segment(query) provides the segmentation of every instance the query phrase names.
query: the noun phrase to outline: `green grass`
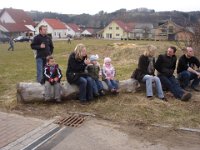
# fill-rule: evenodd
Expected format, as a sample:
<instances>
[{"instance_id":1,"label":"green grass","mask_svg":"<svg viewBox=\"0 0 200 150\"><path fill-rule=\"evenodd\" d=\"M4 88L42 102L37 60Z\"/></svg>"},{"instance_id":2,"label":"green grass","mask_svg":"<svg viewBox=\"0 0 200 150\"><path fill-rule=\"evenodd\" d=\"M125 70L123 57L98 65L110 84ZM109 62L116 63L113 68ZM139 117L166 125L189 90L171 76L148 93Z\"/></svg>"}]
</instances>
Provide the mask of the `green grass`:
<instances>
[{"instance_id":1,"label":"green grass","mask_svg":"<svg viewBox=\"0 0 200 150\"><path fill-rule=\"evenodd\" d=\"M121 93L117 96L113 96L109 95L101 98L87 106L80 105L79 102L72 100L66 100L63 104L59 105L40 102L25 104L16 103L16 84L19 82L34 82L36 78L35 60L33 56L33 53L30 47L30 43L15 43L15 51L7 51L8 45L0 43L0 71L1 69L0 78L0 106L1 110L10 111L26 115L49 118L59 115L64 115L69 111L80 111L93 113L102 118L118 122L134 123L141 122L149 124L155 123L166 124L170 124L175 126L194 127L200 128L200 108L199 93L193 93L193 97L191 101L186 103L170 98L168 103L162 102L156 98L152 101L148 101L145 97L145 92L129 93ZM66 80L65 75L68 56L78 43L82 43L86 45L89 54L99 54L101 65L103 62L103 58L107 56L111 57L113 61L113 65L116 67L117 77L118 80L124 80L130 78L133 71L137 66L138 57L142 54L147 45L152 44L158 47L158 51L156 55L164 53L168 46L175 43L154 41L115 41L87 39L72 41L72 44L68 44L67 41L58 41L54 42L55 49L54 54L56 61L60 66L64 75L62 80ZM180 55L182 51L178 50L177 54Z\"/></svg>"}]
</instances>

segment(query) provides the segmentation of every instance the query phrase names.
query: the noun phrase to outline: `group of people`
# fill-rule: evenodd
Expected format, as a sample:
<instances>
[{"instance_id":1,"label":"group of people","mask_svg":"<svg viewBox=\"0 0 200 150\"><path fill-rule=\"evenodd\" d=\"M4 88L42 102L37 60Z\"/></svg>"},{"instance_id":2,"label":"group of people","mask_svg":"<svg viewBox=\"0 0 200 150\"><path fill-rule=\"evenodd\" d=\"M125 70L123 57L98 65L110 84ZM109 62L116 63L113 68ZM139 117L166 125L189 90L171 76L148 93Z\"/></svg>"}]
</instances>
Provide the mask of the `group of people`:
<instances>
[{"instance_id":1,"label":"group of people","mask_svg":"<svg viewBox=\"0 0 200 150\"><path fill-rule=\"evenodd\" d=\"M67 69L66 74L67 81L71 84L76 84L79 88L79 94L78 98L83 105L94 99L94 97L104 96L105 94L102 82L101 83L101 78L106 82L111 93L115 94L119 93L119 87L117 81L114 79L115 75L115 69L111 62L111 58L107 57L104 58L104 63L102 69L98 61L98 55L91 55L88 59L86 47L82 44L78 44L70 55L68 61ZM54 47L51 38L47 36L47 27L43 25L39 27L39 32L40 34L35 37L31 44L31 48L36 51L36 58L37 78L37 82L45 85L45 100L48 101L53 99L57 102L61 102L60 85L60 81L62 77L61 69L60 71L58 64L55 63L55 60L52 55Z\"/></svg>"},{"instance_id":2,"label":"group of people","mask_svg":"<svg viewBox=\"0 0 200 150\"><path fill-rule=\"evenodd\" d=\"M166 97L164 95L163 89L168 90L172 93L175 98L184 101L188 101L192 96L191 92L192 90L196 91L200 91L198 87L200 80L200 74L199 70L200 64L199 60L194 55L194 51L191 46L184 49L184 54L179 58L177 68L177 79L174 75L175 69L176 71L176 66L177 58L175 54L177 49L173 45L168 48L166 53L164 54L159 55L156 61L155 60L155 55L156 47L152 45L151 45L149 46L148 46L143 55L140 56L138 66L134 72L133 71L132 78L136 79L140 82L142 82L146 84L146 94L147 98L152 99L153 95L153 88L152 83L155 83L155 85L157 92L158 97L162 100L167 101ZM157 77L155 74L155 70L157 70Z\"/></svg>"},{"instance_id":3,"label":"group of people","mask_svg":"<svg viewBox=\"0 0 200 150\"><path fill-rule=\"evenodd\" d=\"M178 62L177 71L177 78L175 78L174 73L176 66L177 58L175 54L177 48L172 46L168 48L166 53L158 56L157 61L155 58L156 47L150 44L147 48L141 56L140 55L138 66L133 73L131 77L137 80L146 84L146 92L147 98L152 99L153 97L153 86L154 82L157 92L157 96L162 100L167 101L167 100L164 94L163 89L169 90L174 96L174 97L183 101L188 101L192 97L191 90L200 91L198 87L200 80L200 73L197 69L200 67L200 63L198 59L194 56L194 51L191 47L187 47L184 52L186 52L180 58ZM115 79L115 69L111 62L111 58L107 57L104 58L104 62L102 68L98 62L98 55L92 55L88 58L87 52L86 48L84 44L78 44L73 51L69 56L67 67L66 75L67 81L71 84L76 84L79 88L79 94L78 98L82 104L85 104L97 97L105 95L104 89L102 83L100 79L106 82L110 91L114 94L119 93L119 87L118 83ZM31 44L31 48L36 51L36 59L37 77L37 81L42 84L45 84L45 99L46 101L54 99L58 102L61 102L60 91L60 81L62 77L62 74L52 55L54 47L51 38L47 36L47 27L43 25L39 27L39 32L40 34L35 37ZM155 73L156 69L158 73L156 77ZM193 80L192 83L189 81Z\"/></svg>"}]
</instances>

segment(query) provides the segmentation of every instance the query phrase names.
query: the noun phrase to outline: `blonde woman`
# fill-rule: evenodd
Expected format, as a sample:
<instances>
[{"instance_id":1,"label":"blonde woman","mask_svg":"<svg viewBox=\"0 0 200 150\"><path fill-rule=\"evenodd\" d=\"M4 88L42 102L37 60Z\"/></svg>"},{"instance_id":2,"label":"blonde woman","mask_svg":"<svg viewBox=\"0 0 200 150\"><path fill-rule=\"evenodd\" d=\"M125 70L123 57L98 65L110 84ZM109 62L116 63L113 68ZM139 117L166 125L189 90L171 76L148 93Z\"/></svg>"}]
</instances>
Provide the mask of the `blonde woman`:
<instances>
[{"instance_id":1,"label":"blonde woman","mask_svg":"<svg viewBox=\"0 0 200 150\"><path fill-rule=\"evenodd\" d=\"M79 86L79 99L82 104L84 104L93 99L93 81L91 77L88 74L84 73L85 68L90 62L87 58L87 53L85 45L81 44L78 44L70 55L68 61L68 65L67 69L66 74L67 79L70 84L74 84Z\"/></svg>"},{"instance_id":2,"label":"blonde woman","mask_svg":"<svg viewBox=\"0 0 200 150\"><path fill-rule=\"evenodd\" d=\"M154 58L156 47L152 45L149 45L142 55L140 56L138 64L138 68L135 70L133 75L131 76L140 82L144 82L146 85L146 92L147 98L150 98L150 100L153 96L153 91L152 82L155 82L158 98L160 98L162 100L166 100L166 99L163 92L160 80L156 75L155 77L154 71L155 71L154 67L155 63L155 56Z\"/></svg>"}]
</instances>

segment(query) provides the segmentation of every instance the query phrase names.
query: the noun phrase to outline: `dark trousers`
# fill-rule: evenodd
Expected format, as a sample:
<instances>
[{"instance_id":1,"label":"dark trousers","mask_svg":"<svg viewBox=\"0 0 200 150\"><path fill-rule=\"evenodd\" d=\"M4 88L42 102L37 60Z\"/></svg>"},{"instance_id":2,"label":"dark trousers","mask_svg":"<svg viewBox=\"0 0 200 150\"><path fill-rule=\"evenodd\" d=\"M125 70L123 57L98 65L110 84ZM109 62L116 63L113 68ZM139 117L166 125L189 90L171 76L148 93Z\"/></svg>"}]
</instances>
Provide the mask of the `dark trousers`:
<instances>
[{"instance_id":1,"label":"dark trousers","mask_svg":"<svg viewBox=\"0 0 200 150\"><path fill-rule=\"evenodd\" d=\"M183 96L184 92L184 91L180 86L177 80L174 76L167 77L162 75L157 76L160 78L161 83L163 87L170 91L171 91L174 96L174 97L179 99Z\"/></svg>"},{"instance_id":2,"label":"dark trousers","mask_svg":"<svg viewBox=\"0 0 200 150\"><path fill-rule=\"evenodd\" d=\"M191 87L197 87L199 85L200 79L197 75L191 72L187 71L184 71L178 74L178 80L180 81L182 88L185 88L189 86L191 80L193 80L191 84Z\"/></svg>"},{"instance_id":3,"label":"dark trousers","mask_svg":"<svg viewBox=\"0 0 200 150\"><path fill-rule=\"evenodd\" d=\"M93 79L93 93L95 94L99 94L99 91L103 89L103 85L101 81L97 79Z\"/></svg>"},{"instance_id":4,"label":"dark trousers","mask_svg":"<svg viewBox=\"0 0 200 150\"><path fill-rule=\"evenodd\" d=\"M74 84L78 85L79 87L79 100L81 101L92 100L93 98L93 79L90 77L80 77Z\"/></svg>"}]
</instances>

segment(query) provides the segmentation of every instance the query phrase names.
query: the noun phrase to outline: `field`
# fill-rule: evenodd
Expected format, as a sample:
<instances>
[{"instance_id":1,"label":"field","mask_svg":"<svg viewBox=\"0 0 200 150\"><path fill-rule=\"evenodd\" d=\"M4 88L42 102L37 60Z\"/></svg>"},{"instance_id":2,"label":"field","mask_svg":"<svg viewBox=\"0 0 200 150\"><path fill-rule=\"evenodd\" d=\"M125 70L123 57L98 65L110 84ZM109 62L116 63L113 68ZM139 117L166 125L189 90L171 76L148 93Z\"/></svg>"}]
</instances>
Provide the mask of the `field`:
<instances>
[{"instance_id":1,"label":"field","mask_svg":"<svg viewBox=\"0 0 200 150\"><path fill-rule=\"evenodd\" d=\"M127 93L121 93L117 96L106 96L99 99L86 106L81 106L77 100L66 100L61 104L57 104L41 102L31 103L25 104L17 103L16 98L16 84L23 81L28 82L34 82L36 77L35 64L33 53L30 47L30 43L15 43L15 51L7 51L8 45L0 43L0 105L0 110L31 116L35 116L41 118L51 118L59 115L63 115L69 112L85 112L92 113L101 118L120 123L135 124L139 123L146 124L153 124L157 123L161 124L170 125L174 127L183 127L200 128L200 99L199 101L200 94L196 92L193 92L193 96L190 102L183 102L170 98L169 97L169 102L163 102L155 97L151 102L146 99L144 91L126 94ZM54 54L56 61L61 67L63 75L63 81L66 80L65 76L67 61L67 59L70 53L74 48L76 44L81 43L85 44L89 54L99 54L101 64L104 57L108 56L112 58L113 64L116 68L117 72L117 79L122 80L130 78L132 71L136 68L139 55L142 54L148 44L152 44L158 47L157 55L161 53L164 53L168 46L174 45L175 43L168 42L148 41L119 41L93 40L84 39L72 41L72 44L68 44L67 41L55 41L54 44L55 47ZM178 50L177 54L180 55L182 51Z\"/></svg>"}]
</instances>

